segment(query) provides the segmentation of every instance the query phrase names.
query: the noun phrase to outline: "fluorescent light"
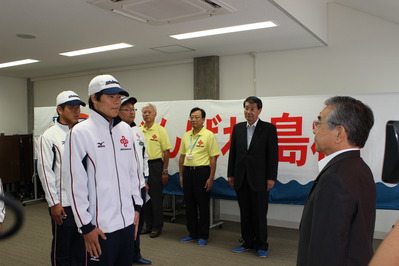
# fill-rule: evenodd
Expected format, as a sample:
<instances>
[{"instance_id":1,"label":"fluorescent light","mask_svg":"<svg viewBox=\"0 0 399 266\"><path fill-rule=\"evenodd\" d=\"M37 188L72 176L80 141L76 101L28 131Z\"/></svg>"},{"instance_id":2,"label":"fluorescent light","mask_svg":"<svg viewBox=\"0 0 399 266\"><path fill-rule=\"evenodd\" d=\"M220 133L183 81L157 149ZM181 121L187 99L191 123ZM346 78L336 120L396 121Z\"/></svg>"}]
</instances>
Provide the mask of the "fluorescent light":
<instances>
[{"instance_id":1,"label":"fluorescent light","mask_svg":"<svg viewBox=\"0 0 399 266\"><path fill-rule=\"evenodd\" d=\"M22 60L15 61L4 63L0 63L0 68L12 67L13 66L21 65L33 63L39 62L39 60L29 59L26 59Z\"/></svg>"},{"instance_id":2,"label":"fluorescent light","mask_svg":"<svg viewBox=\"0 0 399 266\"><path fill-rule=\"evenodd\" d=\"M119 44L115 44L97 47L79 50L62 53L60 53L60 55L72 57L73 56L77 56L82 55L95 53L108 51L113 50L121 49L126 48L132 47L134 46L126 43L117 43Z\"/></svg>"},{"instance_id":3,"label":"fluorescent light","mask_svg":"<svg viewBox=\"0 0 399 266\"><path fill-rule=\"evenodd\" d=\"M262 22L249 24L234 26L215 29L201 31L188 33L172 35L169 36L171 37L179 40L184 39L194 38L201 37L215 35L228 33L244 31L259 29L273 27L277 26L278 25L270 21L265 21L267 22Z\"/></svg>"}]
</instances>

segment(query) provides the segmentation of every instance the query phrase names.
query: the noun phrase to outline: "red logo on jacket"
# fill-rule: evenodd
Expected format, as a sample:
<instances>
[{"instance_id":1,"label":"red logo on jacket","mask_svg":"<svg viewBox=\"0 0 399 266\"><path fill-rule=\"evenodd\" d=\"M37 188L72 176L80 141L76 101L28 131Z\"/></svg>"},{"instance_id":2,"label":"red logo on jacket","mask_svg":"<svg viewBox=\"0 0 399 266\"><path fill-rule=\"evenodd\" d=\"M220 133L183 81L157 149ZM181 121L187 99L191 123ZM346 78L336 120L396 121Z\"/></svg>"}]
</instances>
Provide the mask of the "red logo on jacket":
<instances>
[{"instance_id":1,"label":"red logo on jacket","mask_svg":"<svg viewBox=\"0 0 399 266\"><path fill-rule=\"evenodd\" d=\"M127 147L127 146L129 142L125 137L126 136L122 136L121 141L120 139L120 143L121 143L125 146L123 147Z\"/></svg>"}]
</instances>

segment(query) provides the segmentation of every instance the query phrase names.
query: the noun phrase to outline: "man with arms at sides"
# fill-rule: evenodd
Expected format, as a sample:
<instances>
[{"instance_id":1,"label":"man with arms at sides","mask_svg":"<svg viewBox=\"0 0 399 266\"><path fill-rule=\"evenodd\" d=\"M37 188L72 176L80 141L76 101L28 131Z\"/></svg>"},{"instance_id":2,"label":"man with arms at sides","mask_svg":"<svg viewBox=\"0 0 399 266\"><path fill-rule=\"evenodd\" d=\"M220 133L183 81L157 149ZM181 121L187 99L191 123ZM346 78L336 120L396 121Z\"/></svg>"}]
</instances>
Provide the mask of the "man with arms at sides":
<instances>
[{"instance_id":1,"label":"man with arms at sides","mask_svg":"<svg viewBox=\"0 0 399 266\"><path fill-rule=\"evenodd\" d=\"M140 209L143 202L140 193L140 187L133 132L130 127L120 119L118 115L121 103L121 95L128 96L127 92L121 88L119 82L110 75L99 75L91 80L89 87L89 106L91 110L89 118L73 127L67 137L64 157L65 161L63 166L65 183L71 187L69 195L76 223L83 233L87 254L86 262L88 265L131 266L133 262L134 239L136 238Z\"/></svg>"},{"instance_id":2,"label":"man with arms at sides","mask_svg":"<svg viewBox=\"0 0 399 266\"><path fill-rule=\"evenodd\" d=\"M268 244L267 217L269 192L273 187L277 178L278 164L278 150L277 133L276 128L273 124L260 120L259 116L262 110L262 101L258 98L254 96L250 96L243 102L244 110L244 116L247 121L236 124L233 129L228 164L228 180L230 184L236 191L240 210L241 228L241 232L244 243L240 246L232 249L233 252L239 253L253 249L257 250L258 257L266 257L268 254Z\"/></svg>"},{"instance_id":3,"label":"man with arms at sides","mask_svg":"<svg viewBox=\"0 0 399 266\"><path fill-rule=\"evenodd\" d=\"M182 139L180 150L179 166L180 178L180 184L184 192L184 199L186 207L187 229L190 235L180 240L180 242L185 243L194 241L198 239L198 246L206 246L209 237L210 217L210 210L209 206L210 198L210 191L212 187L216 168L217 157L220 153L214 134L203 126L206 114L204 110L196 107L190 111L190 121L193 129L185 133Z\"/></svg>"},{"instance_id":4,"label":"man with arms at sides","mask_svg":"<svg viewBox=\"0 0 399 266\"><path fill-rule=\"evenodd\" d=\"M136 125L134 121L136 113L135 104L137 103L137 99L134 97L126 97L122 99L121 106L119 112L119 117L125 122L130 125L134 133L133 135L135 139L134 143L136 152L136 156L138 167L138 174L140 179L141 189L141 196L143 200L144 205L146 201L146 195L148 190L148 186L145 179L148 179L149 172L148 167L148 156L145 147L145 138L142 132ZM139 264L151 264L151 261L145 259L141 256L140 247L140 234L137 235L134 245L133 262ZM138 232L141 232L144 222L144 207L141 209L138 230Z\"/></svg>"},{"instance_id":5,"label":"man with arms at sides","mask_svg":"<svg viewBox=\"0 0 399 266\"><path fill-rule=\"evenodd\" d=\"M150 237L153 238L157 237L161 234L163 226L163 185L167 184L168 180L168 169L170 149L172 148L167 132L164 128L156 123L155 119L157 112L155 105L151 104L147 104L142 109L143 120L146 122L140 128L145 136L147 151L149 158L148 162L149 170L149 176L148 183L150 199L145 206L146 209L145 214L145 225L141 233L150 233Z\"/></svg>"},{"instance_id":6,"label":"man with arms at sides","mask_svg":"<svg viewBox=\"0 0 399 266\"><path fill-rule=\"evenodd\" d=\"M76 224L74 220L70 202L67 196L67 191L70 187L66 187L62 181L62 169L64 146L66 137L69 131L78 121L80 114L80 106L86 105L74 91L63 91L57 97L56 102L58 117L54 124L44 131L38 140L37 157L37 170L45 195L51 217L52 231L53 238L50 257L52 265L81 265L84 260L84 244L82 235L78 231Z\"/></svg>"},{"instance_id":7,"label":"man with arms at sides","mask_svg":"<svg viewBox=\"0 0 399 266\"><path fill-rule=\"evenodd\" d=\"M360 156L360 149L364 147L370 131L374 123L373 111L360 101L350 97L338 96L326 100L324 108L314 123L315 142L317 151L327 156L318 162L320 172L313 184L304 207L300 228L297 264L299 266L321 265L325 266L332 265L367 265L373 255L372 244L375 223L376 201L376 188L372 173L370 169Z\"/></svg>"}]
</instances>

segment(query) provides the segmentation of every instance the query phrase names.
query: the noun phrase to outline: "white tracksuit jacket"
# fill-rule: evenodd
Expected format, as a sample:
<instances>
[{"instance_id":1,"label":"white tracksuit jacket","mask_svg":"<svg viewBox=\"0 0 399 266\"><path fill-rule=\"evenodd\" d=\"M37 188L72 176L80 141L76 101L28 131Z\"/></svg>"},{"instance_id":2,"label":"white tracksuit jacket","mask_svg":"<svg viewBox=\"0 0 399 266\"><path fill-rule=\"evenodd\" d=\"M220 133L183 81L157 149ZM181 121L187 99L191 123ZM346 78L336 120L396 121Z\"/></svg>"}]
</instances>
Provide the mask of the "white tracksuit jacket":
<instances>
[{"instance_id":1,"label":"white tracksuit jacket","mask_svg":"<svg viewBox=\"0 0 399 266\"><path fill-rule=\"evenodd\" d=\"M0 223L3 223L5 217L6 209L5 211L5 206L3 201L0 201ZM4 196L2 182L0 178L0 195Z\"/></svg>"},{"instance_id":2,"label":"white tracksuit jacket","mask_svg":"<svg viewBox=\"0 0 399 266\"><path fill-rule=\"evenodd\" d=\"M88 119L73 127L67 137L64 155L63 176L65 184L70 186L69 196L76 223L85 234L93 230L95 225L105 233L110 233L125 228L133 223L135 215L134 204L140 207L143 203L140 194L140 185L135 154L133 132L129 126L118 117L114 119L112 125L102 116L93 110Z\"/></svg>"},{"instance_id":3,"label":"white tracksuit jacket","mask_svg":"<svg viewBox=\"0 0 399 266\"><path fill-rule=\"evenodd\" d=\"M139 176L140 180L141 188L145 187L145 176L149 176L148 160L148 156L145 148L146 146L146 141L144 136L141 130L136 126L135 125L132 129L134 134L135 140L135 144L136 148L139 167Z\"/></svg>"},{"instance_id":4,"label":"white tracksuit jacket","mask_svg":"<svg viewBox=\"0 0 399 266\"><path fill-rule=\"evenodd\" d=\"M38 157L37 162L37 170L45 195L47 203L51 207L59 203L64 207L70 206L70 202L66 194L65 187L62 181L62 165L65 139L69 129L68 125L62 125L57 121L43 132L38 141L37 154Z\"/></svg>"}]
</instances>

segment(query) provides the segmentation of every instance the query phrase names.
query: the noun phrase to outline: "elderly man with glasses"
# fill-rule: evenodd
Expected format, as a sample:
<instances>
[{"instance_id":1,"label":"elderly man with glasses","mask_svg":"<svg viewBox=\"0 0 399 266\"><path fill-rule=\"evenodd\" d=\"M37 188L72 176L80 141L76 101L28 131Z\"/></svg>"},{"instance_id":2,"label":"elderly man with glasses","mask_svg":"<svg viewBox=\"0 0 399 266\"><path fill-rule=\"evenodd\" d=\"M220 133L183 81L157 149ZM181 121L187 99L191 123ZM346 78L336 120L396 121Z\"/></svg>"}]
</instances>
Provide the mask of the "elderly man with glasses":
<instances>
[{"instance_id":1,"label":"elderly man with glasses","mask_svg":"<svg viewBox=\"0 0 399 266\"><path fill-rule=\"evenodd\" d=\"M373 253L372 244L376 211L376 188L372 173L369 167L360 156L360 150L364 147L374 122L373 112L367 105L351 97L343 96L336 96L325 101L325 106L314 123L315 144L318 152L322 153L327 156L319 161L319 173L311 189L304 207L300 228L297 264L298 266L319 265L368 265Z\"/></svg>"}]
</instances>

